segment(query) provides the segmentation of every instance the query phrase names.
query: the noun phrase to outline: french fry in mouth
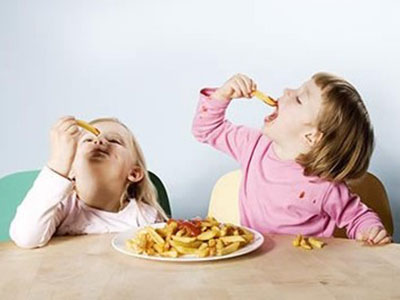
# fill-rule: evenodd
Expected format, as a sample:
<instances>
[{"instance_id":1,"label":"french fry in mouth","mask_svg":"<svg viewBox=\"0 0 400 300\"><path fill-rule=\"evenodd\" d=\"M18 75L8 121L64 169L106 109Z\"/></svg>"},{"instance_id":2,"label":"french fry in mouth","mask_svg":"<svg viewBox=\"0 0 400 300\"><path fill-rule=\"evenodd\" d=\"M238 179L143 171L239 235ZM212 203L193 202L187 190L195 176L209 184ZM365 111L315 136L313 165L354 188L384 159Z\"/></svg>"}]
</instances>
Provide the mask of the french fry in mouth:
<instances>
[{"instance_id":1,"label":"french fry in mouth","mask_svg":"<svg viewBox=\"0 0 400 300\"><path fill-rule=\"evenodd\" d=\"M100 132L97 128L86 122L82 120L76 120L77 124L77 125L86 130L92 133L97 136L101 133Z\"/></svg>"}]
</instances>

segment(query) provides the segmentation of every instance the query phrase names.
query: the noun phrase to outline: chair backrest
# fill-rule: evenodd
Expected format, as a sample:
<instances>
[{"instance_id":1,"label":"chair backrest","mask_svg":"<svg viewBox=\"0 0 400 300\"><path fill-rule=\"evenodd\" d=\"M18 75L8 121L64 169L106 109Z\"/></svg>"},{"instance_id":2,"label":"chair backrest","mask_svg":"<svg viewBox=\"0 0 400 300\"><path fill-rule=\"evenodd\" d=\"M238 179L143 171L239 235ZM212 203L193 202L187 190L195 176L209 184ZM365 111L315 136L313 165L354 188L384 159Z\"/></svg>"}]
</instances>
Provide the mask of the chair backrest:
<instances>
[{"instance_id":1,"label":"chair backrest","mask_svg":"<svg viewBox=\"0 0 400 300\"><path fill-rule=\"evenodd\" d=\"M239 189L241 178L241 170L236 170L228 173L219 178L214 187L212 191L209 206L208 215L216 218L220 222L227 223L231 223L236 225L240 225L239 206Z\"/></svg>"},{"instance_id":2,"label":"chair backrest","mask_svg":"<svg viewBox=\"0 0 400 300\"><path fill-rule=\"evenodd\" d=\"M241 170L235 170L224 175L217 181L213 189L209 205L208 215L213 216L222 222L227 222L235 224L240 224L239 209L239 189L241 178ZM368 172L364 177L356 181L349 182L348 184L351 191L359 195L363 203L364 203L378 214L389 234L393 235L393 222L388 198L383 185L376 176ZM347 238L345 229L336 228L334 235L336 237L342 237Z\"/></svg>"},{"instance_id":3,"label":"chair backrest","mask_svg":"<svg viewBox=\"0 0 400 300\"><path fill-rule=\"evenodd\" d=\"M155 187L156 188L158 197L158 201L160 205L163 209L166 214L169 218L172 216L171 211L171 209L167 192L165 186L159 177L154 173L150 171L148 171L150 179Z\"/></svg>"},{"instance_id":4,"label":"chair backrest","mask_svg":"<svg viewBox=\"0 0 400 300\"><path fill-rule=\"evenodd\" d=\"M39 170L34 170L32 171L27 171L10 174L0 179L0 241L4 241L9 240L9 233L8 233L10 224L15 214L17 206L20 204L31 187L34 181L39 174ZM171 217L171 210L167 192L165 186L157 175L149 171L150 180L151 180L157 190L159 203L166 213L168 217Z\"/></svg>"}]
</instances>

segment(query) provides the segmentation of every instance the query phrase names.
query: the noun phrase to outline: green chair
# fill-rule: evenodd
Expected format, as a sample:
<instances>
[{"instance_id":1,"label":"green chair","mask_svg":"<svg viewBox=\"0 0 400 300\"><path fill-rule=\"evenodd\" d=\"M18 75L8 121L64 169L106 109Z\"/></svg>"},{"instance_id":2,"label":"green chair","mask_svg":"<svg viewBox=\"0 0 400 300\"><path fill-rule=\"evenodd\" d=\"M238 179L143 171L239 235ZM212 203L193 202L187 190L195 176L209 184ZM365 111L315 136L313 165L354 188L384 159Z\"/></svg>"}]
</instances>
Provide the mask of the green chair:
<instances>
[{"instance_id":1,"label":"green chair","mask_svg":"<svg viewBox=\"0 0 400 300\"><path fill-rule=\"evenodd\" d=\"M8 233L10 224L15 214L17 206L21 203L27 193L33 184L40 171L38 170L31 171L27 171L10 174L0 179L0 241L6 241L10 239ZM158 200L168 217L171 217L171 210L167 192L164 185L157 175L149 171L150 180L151 180L158 192Z\"/></svg>"}]
</instances>

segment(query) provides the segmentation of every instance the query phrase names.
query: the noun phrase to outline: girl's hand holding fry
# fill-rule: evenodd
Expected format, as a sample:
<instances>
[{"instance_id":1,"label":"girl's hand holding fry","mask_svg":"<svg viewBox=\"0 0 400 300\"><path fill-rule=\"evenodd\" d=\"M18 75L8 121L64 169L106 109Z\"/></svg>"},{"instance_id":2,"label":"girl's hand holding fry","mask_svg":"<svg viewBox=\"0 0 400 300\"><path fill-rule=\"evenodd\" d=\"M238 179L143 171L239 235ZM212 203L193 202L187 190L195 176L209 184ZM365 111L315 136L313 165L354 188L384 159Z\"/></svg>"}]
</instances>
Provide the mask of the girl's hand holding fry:
<instances>
[{"instance_id":1,"label":"girl's hand holding fry","mask_svg":"<svg viewBox=\"0 0 400 300\"><path fill-rule=\"evenodd\" d=\"M79 136L81 131L78 126L75 118L71 116L67 116L59 119L52 128L50 134L50 157L47 166L54 171L63 176L67 177L71 169L72 164L75 157L77 146Z\"/></svg>"}]
</instances>

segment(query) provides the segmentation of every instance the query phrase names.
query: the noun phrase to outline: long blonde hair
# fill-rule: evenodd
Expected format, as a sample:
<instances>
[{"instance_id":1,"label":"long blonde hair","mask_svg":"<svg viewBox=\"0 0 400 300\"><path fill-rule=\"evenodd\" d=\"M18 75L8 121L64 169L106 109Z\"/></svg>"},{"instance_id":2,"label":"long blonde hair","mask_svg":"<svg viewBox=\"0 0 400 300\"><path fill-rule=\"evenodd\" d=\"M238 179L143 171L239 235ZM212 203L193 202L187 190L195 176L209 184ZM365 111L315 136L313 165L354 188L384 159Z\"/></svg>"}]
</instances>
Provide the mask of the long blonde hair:
<instances>
[{"instance_id":1,"label":"long blonde hair","mask_svg":"<svg viewBox=\"0 0 400 300\"><path fill-rule=\"evenodd\" d=\"M322 134L322 138L308 153L299 155L296 161L303 166L305 175L314 175L326 180L339 182L358 178L365 174L368 168L374 145L374 135L373 130L367 110L360 95L354 87L347 81L334 75L327 73L321 72L313 75L312 79L322 91L322 108L318 117L318 129Z\"/></svg>"},{"instance_id":2,"label":"long blonde hair","mask_svg":"<svg viewBox=\"0 0 400 300\"><path fill-rule=\"evenodd\" d=\"M153 207L157 210L158 216L165 220L169 219L166 214L160 205L158 201L158 194L156 189L150 179L145 160L143 152L131 130L124 124L116 118L99 118L88 122L92 124L103 122L114 122L122 126L129 132L131 139L133 152L133 156L136 157L136 164L143 170L144 176L142 180L138 182L134 183L128 183L125 191L121 198L121 207L125 200L134 198L139 204L144 203L149 205Z\"/></svg>"}]
</instances>

